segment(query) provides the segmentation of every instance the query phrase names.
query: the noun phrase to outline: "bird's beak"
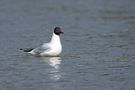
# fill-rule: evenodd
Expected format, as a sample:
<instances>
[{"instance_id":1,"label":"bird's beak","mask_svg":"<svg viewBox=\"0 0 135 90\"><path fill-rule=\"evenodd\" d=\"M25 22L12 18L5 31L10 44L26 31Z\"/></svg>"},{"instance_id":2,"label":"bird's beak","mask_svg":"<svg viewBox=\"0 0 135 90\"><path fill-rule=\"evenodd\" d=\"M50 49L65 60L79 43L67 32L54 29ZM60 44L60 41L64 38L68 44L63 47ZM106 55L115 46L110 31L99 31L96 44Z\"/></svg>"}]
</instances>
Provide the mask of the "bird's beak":
<instances>
[{"instance_id":1,"label":"bird's beak","mask_svg":"<svg viewBox=\"0 0 135 90\"><path fill-rule=\"evenodd\" d=\"M61 31L62 35L63 34L65 33Z\"/></svg>"}]
</instances>

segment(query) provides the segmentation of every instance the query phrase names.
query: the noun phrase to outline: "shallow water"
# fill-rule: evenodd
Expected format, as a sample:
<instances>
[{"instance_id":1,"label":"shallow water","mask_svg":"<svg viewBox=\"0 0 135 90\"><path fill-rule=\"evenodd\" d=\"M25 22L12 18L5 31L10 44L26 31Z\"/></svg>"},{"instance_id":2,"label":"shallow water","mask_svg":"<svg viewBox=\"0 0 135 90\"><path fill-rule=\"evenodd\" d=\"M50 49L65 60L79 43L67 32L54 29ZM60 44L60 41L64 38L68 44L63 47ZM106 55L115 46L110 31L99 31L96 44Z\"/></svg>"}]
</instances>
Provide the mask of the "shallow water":
<instances>
[{"instance_id":1,"label":"shallow water","mask_svg":"<svg viewBox=\"0 0 135 90\"><path fill-rule=\"evenodd\" d=\"M135 29L135 0L84 0L86 1L79 0L77 1L69 0L66 1L62 0L2 0L0 2L0 42L1 40L0 49L1 47L0 56L0 90L135 90ZM32 47L36 47L40 45L44 42L48 42L52 33L52 29L56 26L61 26L65 34L61 36L61 39L63 47L63 54L59 57L35 57L24 53L19 50L19 48Z\"/></svg>"}]
</instances>

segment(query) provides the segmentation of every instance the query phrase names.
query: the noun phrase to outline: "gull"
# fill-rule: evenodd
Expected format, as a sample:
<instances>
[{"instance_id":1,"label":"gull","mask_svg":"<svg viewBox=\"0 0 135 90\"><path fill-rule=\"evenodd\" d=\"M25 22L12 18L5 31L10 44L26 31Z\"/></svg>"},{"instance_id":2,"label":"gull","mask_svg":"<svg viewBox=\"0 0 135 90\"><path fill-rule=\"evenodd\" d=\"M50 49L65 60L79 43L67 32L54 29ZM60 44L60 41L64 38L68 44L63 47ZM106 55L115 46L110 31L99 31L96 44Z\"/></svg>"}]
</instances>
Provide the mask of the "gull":
<instances>
[{"instance_id":1,"label":"gull","mask_svg":"<svg viewBox=\"0 0 135 90\"><path fill-rule=\"evenodd\" d=\"M51 40L49 43L44 43L40 46L36 48L29 48L21 49L19 50L23 50L23 51L36 56L59 56L60 55L62 51L62 47L60 39L60 34L62 34L63 33L60 27L55 27L53 33Z\"/></svg>"}]
</instances>

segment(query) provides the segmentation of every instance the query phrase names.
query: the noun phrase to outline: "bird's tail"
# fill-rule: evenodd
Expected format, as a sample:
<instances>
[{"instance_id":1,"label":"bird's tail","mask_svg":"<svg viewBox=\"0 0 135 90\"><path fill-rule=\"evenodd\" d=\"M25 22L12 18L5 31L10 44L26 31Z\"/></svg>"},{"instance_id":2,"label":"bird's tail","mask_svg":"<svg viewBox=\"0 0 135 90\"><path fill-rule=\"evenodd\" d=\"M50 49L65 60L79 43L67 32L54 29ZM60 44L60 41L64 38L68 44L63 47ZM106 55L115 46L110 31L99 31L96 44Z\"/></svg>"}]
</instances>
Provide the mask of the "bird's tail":
<instances>
[{"instance_id":1,"label":"bird's tail","mask_svg":"<svg viewBox=\"0 0 135 90\"><path fill-rule=\"evenodd\" d=\"M19 49L22 50L25 52L29 52L33 50L35 48L23 48L25 49L21 48Z\"/></svg>"}]
</instances>

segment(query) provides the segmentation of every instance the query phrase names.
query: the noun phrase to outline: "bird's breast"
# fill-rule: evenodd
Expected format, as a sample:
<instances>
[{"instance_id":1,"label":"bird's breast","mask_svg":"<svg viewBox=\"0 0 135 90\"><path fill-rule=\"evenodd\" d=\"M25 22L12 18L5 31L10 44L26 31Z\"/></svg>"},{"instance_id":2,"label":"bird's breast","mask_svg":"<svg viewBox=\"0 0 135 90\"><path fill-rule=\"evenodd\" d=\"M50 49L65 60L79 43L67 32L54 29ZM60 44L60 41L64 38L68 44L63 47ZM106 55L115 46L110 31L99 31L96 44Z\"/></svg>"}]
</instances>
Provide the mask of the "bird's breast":
<instances>
[{"instance_id":1,"label":"bird's breast","mask_svg":"<svg viewBox=\"0 0 135 90\"><path fill-rule=\"evenodd\" d=\"M54 43L56 44L52 44L50 47L52 48L46 52L41 53L40 55L43 56L59 56L61 54L62 50L62 45L58 43Z\"/></svg>"}]
</instances>

